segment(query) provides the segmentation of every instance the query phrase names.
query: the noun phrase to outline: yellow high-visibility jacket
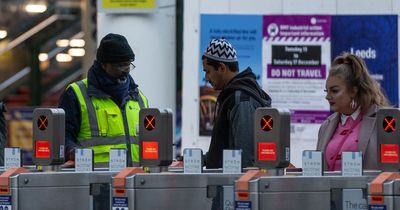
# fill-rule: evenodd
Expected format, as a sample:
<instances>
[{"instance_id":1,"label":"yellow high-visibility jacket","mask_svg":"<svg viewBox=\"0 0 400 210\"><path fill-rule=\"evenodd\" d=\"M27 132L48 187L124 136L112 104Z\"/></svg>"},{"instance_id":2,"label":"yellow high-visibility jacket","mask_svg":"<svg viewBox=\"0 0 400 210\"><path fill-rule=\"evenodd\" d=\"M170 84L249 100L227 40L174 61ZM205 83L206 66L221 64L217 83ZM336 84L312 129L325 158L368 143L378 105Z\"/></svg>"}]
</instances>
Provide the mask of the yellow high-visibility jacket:
<instances>
[{"instance_id":1,"label":"yellow high-visibility jacket","mask_svg":"<svg viewBox=\"0 0 400 210\"><path fill-rule=\"evenodd\" d=\"M81 115L82 121L81 119L80 131L78 135L78 140L82 147L88 148L92 148L94 152L94 163L104 163L109 162L109 152L111 148L127 148L127 142L129 137L131 148L131 156L134 163L139 161L139 156L138 135L137 131L139 120L139 109L148 107L148 102L145 96L139 91L138 101L132 100L133 99L127 101L123 111L111 98L105 98L89 97L86 90L87 88L87 79L85 79L71 84L70 87L74 90L80 105Z\"/></svg>"}]
</instances>

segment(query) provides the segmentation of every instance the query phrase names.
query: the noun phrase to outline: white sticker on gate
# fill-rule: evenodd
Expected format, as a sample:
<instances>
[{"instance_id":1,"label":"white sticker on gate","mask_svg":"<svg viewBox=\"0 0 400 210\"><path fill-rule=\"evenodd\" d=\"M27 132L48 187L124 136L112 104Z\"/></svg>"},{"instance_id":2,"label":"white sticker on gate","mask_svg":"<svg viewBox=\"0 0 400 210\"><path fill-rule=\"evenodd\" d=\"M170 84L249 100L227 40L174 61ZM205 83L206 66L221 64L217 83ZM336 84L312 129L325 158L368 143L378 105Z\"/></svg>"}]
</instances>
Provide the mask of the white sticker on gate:
<instances>
[{"instance_id":1,"label":"white sticker on gate","mask_svg":"<svg viewBox=\"0 0 400 210\"><path fill-rule=\"evenodd\" d=\"M362 152L342 152L342 176L362 176Z\"/></svg>"},{"instance_id":2,"label":"white sticker on gate","mask_svg":"<svg viewBox=\"0 0 400 210\"><path fill-rule=\"evenodd\" d=\"M5 148L4 151L4 164L5 170L9 169L10 168L17 168L21 167L21 160L22 160L21 156L21 152L20 148Z\"/></svg>"},{"instance_id":3,"label":"white sticker on gate","mask_svg":"<svg viewBox=\"0 0 400 210\"><path fill-rule=\"evenodd\" d=\"M183 153L184 155L183 162L184 160L184 173L186 173L197 174L202 173L202 150L198 148L186 148Z\"/></svg>"},{"instance_id":4,"label":"white sticker on gate","mask_svg":"<svg viewBox=\"0 0 400 210\"><path fill-rule=\"evenodd\" d=\"M241 150L223 150L223 173L241 173L242 171L242 157Z\"/></svg>"},{"instance_id":5,"label":"white sticker on gate","mask_svg":"<svg viewBox=\"0 0 400 210\"><path fill-rule=\"evenodd\" d=\"M109 171L115 171L113 172L119 171L123 170L122 169L127 167L127 150L125 149L111 148L109 154Z\"/></svg>"},{"instance_id":6,"label":"white sticker on gate","mask_svg":"<svg viewBox=\"0 0 400 210\"><path fill-rule=\"evenodd\" d=\"M322 176L323 167L323 163L322 152L320 151L305 150L303 151L302 160L302 170L303 176Z\"/></svg>"},{"instance_id":7,"label":"white sticker on gate","mask_svg":"<svg viewBox=\"0 0 400 210\"><path fill-rule=\"evenodd\" d=\"M93 171L93 150L88 148L77 148L75 151L75 171L78 172L89 172Z\"/></svg>"}]
</instances>

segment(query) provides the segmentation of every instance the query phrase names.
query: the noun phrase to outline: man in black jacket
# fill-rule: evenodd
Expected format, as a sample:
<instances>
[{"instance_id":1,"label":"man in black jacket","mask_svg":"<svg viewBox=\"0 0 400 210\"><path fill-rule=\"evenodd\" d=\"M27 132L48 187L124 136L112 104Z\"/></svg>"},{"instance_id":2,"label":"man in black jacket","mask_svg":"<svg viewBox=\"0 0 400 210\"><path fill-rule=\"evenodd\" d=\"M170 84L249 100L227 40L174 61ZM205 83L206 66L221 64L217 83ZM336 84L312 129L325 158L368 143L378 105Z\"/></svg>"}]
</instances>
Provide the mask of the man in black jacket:
<instances>
[{"instance_id":1,"label":"man in black jacket","mask_svg":"<svg viewBox=\"0 0 400 210\"><path fill-rule=\"evenodd\" d=\"M238 60L237 61L236 51L230 43L224 39L214 39L209 44L202 57L203 66L206 80L212 85L215 90L221 90L217 99L211 143L206 158L206 164L207 168L222 168L223 149L242 149L242 167L254 166L254 141L253 143L254 130L253 126L254 122L254 111L259 107L270 107L271 103L271 99L269 95L263 91L256 81L256 76L249 67L245 70L239 73Z\"/></svg>"}]
</instances>

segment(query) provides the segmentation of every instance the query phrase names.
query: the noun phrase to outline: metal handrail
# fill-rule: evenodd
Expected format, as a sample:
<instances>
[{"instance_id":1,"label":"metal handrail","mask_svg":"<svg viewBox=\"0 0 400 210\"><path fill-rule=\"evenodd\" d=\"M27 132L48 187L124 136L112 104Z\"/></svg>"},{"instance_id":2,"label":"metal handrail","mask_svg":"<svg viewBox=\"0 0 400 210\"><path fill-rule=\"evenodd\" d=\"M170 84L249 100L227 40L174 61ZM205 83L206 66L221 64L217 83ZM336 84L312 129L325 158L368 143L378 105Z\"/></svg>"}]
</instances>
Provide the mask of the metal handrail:
<instances>
[{"instance_id":1,"label":"metal handrail","mask_svg":"<svg viewBox=\"0 0 400 210\"><path fill-rule=\"evenodd\" d=\"M7 44L8 45L4 48L0 49L0 55L14 48L37 33L56 21L60 19L73 19L74 16L72 15L61 15L55 14L38 24L21 35Z\"/></svg>"},{"instance_id":2,"label":"metal handrail","mask_svg":"<svg viewBox=\"0 0 400 210\"><path fill-rule=\"evenodd\" d=\"M26 76L31 72L31 68L29 67L25 67L20 71L12 76L8 79L0 84L0 92L1 92L13 84L20 79Z\"/></svg>"},{"instance_id":3,"label":"metal handrail","mask_svg":"<svg viewBox=\"0 0 400 210\"><path fill-rule=\"evenodd\" d=\"M80 68L73 73L67 77L65 78L56 85L51 88L49 92L54 92L61 89L65 87L69 84L76 78L80 75L82 74L82 69Z\"/></svg>"},{"instance_id":4,"label":"metal handrail","mask_svg":"<svg viewBox=\"0 0 400 210\"><path fill-rule=\"evenodd\" d=\"M26 76L31 72L31 68L28 66L24 68L17 73L12 76L8 79L0 84L0 93L6 89L20 79ZM63 47L61 48L59 47L54 49L48 53L48 59L55 57L55 55L64 49ZM82 31L78 33L71 37L71 39L80 38L82 38L84 34Z\"/></svg>"}]
</instances>

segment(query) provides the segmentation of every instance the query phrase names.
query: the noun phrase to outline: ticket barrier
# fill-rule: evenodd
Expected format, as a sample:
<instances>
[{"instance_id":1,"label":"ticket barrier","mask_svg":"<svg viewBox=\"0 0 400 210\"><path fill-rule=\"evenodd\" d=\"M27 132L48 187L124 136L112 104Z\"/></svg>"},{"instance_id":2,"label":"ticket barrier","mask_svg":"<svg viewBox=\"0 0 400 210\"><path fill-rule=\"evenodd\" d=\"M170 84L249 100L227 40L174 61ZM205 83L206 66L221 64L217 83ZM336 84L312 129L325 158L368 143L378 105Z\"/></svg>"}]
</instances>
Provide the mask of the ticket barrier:
<instances>
[{"instance_id":1,"label":"ticket barrier","mask_svg":"<svg viewBox=\"0 0 400 210\"><path fill-rule=\"evenodd\" d=\"M239 191L235 189L236 208L258 210L273 210L277 209L284 210L300 209L304 210L327 209L335 210L346 209L367 209L366 194L367 184L376 177L372 174L358 177L332 176L309 177L303 176L289 176L261 177L250 180L247 184L247 190ZM344 193L355 197L348 200L343 200ZM236 181L237 188L240 181Z\"/></svg>"},{"instance_id":2,"label":"ticket barrier","mask_svg":"<svg viewBox=\"0 0 400 210\"><path fill-rule=\"evenodd\" d=\"M110 203L110 188L111 178L116 172L101 171L89 172L73 172L69 169L61 169L60 164L64 163L64 132L65 120L64 111L59 109L53 109L39 108L34 110L33 116L33 137L34 155L33 160L36 166L28 168L10 168L0 175L0 209L6 210L40 210L53 209L62 210L79 209L83 210L94 209L109 209ZM41 172L49 169L54 171Z\"/></svg>"},{"instance_id":3,"label":"ticket barrier","mask_svg":"<svg viewBox=\"0 0 400 210\"><path fill-rule=\"evenodd\" d=\"M114 177L112 193L112 209L117 209L117 207L121 209L139 210L156 209L189 209L193 210L216 209L229 209L234 209L234 204L233 189L234 181L238 179L242 174L203 173L199 174L165 173L157 173L153 174L137 173L138 174L128 175L125 177L120 177L123 181L122 185L116 186L118 181L116 177ZM218 193L222 188L222 194Z\"/></svg>"},{"instance_id":4,"label":"ticket barrier","mask_svg":"<svg viewBox=\"0 0 400 210\"><path fill-rule=\"evenodd\" d=\"M377 149L378 159L378 166L382 171L386 171L377 176L368 186L368 208L374 210L379 210L383 209L388 210L400 209L400 167L399 150L400 144L398 139L400 138L400 131L398 123L400 119L400 110L397 108L386 108L378 110L377 115L377 133L378 137L377 140L378 145Z\"/></svg>"},{"instance_id":5,"label":"ticket barrier","mask_svg":"<svg viewBox=\"0 0 400 210\"><path fill-rule=\"evenodd\" d=\"M112 178L117 172L100 171L90 172L72 172L60 169L59 164L64 163L64 134L56 135L56 131L63 131L64 121L64 114L62 110L54 109L43 109L42 108L34 110L34 133L33 137L34 153L34 162L39 167L58 171L44 172L33 172L23 168L12 168L1 174L0 179L0 209L17 210L21 209L38 210L54 209L61 210L79 209L83 210L94 209L99 210L110 209L110 189Z\"/></svg>"},{"instance_id":6,"label":"ticket barrier","mask_svg":"<svg viewBox=\"0 0 400 210\"><path fill-rule=\"evenodd\" d=\"M233 208L233 189L234 181L242 175L241 173L236 174L232 173L228 174L219 173L213 169L209 174L205 171L198 173L180 173L174 168L175 173L144 173L147 172L162 172L164 168L170 165L172 161L173 124L172 119L172 112L164 109L142 109L139 114L140 122L139 128L140 156L140 164L144 168L126 168L113 178L112 199L111 209L131 209L129 210L148 209L222 209L222 205L231 209Z\"/></svg>"},{"instance_id":7,"label":"ticket barrier","mask_svg":"<svg viewBox=\"0 0 400 210\"><path fill-rule=\"evenodd\" d=\"M128 209L132 210L157 209L197 209L201 210L206 209L234 209L234 181L243 175L243 173L208 173L207 170L202 173L187 174L177 173L168 173L148 174L142 173L134 168L126 168L113 178L112 201L112 209ZM290 129L290 126L285 126L281 129L282 125L287 125L289 121L288 115L279 115L277 110L269 110L261 109L255 113L256 137L255 150L258 154L257 165L268 167L284 167L288 165L289 138L285 129ZM170 135L159 135L163 132L155 132L158 126L150 126L150 122L154 122L157 124L165 125L168 123L157 123L157 119L162 119L158 113L156 114L142 114L145 123L140 128L140 141L143 142L141 152L141 162L148 166L161 166L163 165L159 158L165 156L161 153L153 156L153 151L158 151L157 147L151 149L147 147L147 140L151 140L157 142L173 142L167 138ZM273 138L280 135L285 132L285 139ZM266 135L272 138L265 138ZM169 160L167 156L164 160Z\"/></svg>"},{"instance_id":8,"label":"ticket barrier","mask_svg":"<svg viewBox=\"0 0 400 210\"><path fill-rule=\"evenodd\" d=\"M398 173L385 172L377 176L372 182L368 184L368 203L369 209L374 210L382 210L380 209L389 210L393 210L400 209L400 174Z\"/></svg>"},{"instance_id":9,"label":"ticket barrier","mask_svg":"<svg viewBox=\"0 0 400 210\"><path fill-rule=\"evenodd\" d=\"M41 210L48 209L67 210L74 209L78 210L99 209L109 209L110 203L110 198L109 200L111 177L117 173L105 171L101 172L48 172L44 173L40 172L27 172L25 169L22 173L13 174L8 177L3 175L8 172L1 174L0 183L0 205L4 210L6 206L11 210ZM9 184L3 185L4 181Z\"/></svg>"},{"instance_id":10,"label":"ticket barrier","mask_svg":"<svg viewBox=\"0 0 400 210\"><path fill-rule=\"evenodd\" d=\"M111 209L115 210L128 209L133 210L146 209L197 209L201 210L206 209L219 209L223 205L233 208L233 189L234 181L243 174L201 173L186 174L177 168L173 169L176 173L144 173L147 172L163 172L165 168L171 164L172 160L173 125L172 114L169 110L161 109L141 109L139 116L139 136L140 152L139 158L141 167L131 168L125 168L113 178Z\"/></svg>"}]
</instances>

